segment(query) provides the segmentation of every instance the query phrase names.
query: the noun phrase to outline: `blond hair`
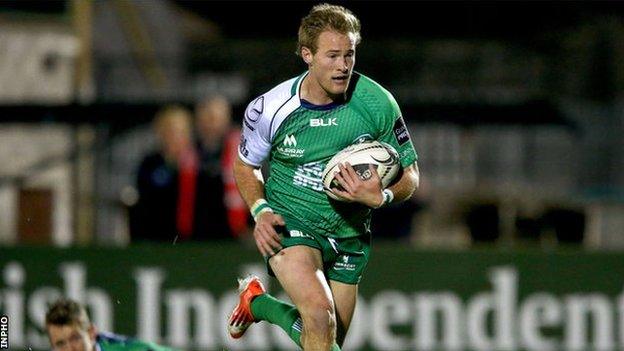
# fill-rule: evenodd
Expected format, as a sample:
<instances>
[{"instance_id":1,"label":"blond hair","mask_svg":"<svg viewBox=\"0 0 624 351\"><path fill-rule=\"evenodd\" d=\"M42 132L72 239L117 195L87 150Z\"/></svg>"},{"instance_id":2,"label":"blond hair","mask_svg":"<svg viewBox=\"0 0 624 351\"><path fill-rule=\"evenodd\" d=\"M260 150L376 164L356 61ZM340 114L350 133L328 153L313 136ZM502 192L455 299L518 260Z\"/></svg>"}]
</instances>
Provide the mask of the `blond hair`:
<instances>
[{"instance_id":1,"label":"blond hair","mask_svg":"<svg viewBox=\"0 0 624 351\"><path fill-rule=\"evenodd\" d=\"M341 6L324 3L314 6L311 10L308 15L302 18L298 32L298 45L296 54L301 56L301 49L305 47L309 48L314 55L316 53L318 40L321 33L328 30L344 34L354 33L356 38L356 46L361 40L360 30L361 28L359 19L349 10Z\"/></svg>"}]
</instances>

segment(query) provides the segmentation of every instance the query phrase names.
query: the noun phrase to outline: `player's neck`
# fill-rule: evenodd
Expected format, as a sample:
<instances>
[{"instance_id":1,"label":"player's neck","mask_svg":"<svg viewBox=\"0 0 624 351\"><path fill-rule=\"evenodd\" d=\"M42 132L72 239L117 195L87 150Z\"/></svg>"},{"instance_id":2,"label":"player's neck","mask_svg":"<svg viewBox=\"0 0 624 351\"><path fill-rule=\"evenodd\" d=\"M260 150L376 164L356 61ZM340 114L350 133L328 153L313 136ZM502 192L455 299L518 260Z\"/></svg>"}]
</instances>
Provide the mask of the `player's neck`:
<instances>
[{"instance_id":1,"label":"player's neck","mask_svg":"<svg viewBox=\"0 0 624 351\"><path fill-rule=\"evenodd\" d=\"M344 94L335 95L331 95L326 91L315 81L308 75L304 79L301 85L300 92L300 99L305 100L310 103L316 105L325 105L336 102L344 100Z\"/></svg>"}]
</instances>

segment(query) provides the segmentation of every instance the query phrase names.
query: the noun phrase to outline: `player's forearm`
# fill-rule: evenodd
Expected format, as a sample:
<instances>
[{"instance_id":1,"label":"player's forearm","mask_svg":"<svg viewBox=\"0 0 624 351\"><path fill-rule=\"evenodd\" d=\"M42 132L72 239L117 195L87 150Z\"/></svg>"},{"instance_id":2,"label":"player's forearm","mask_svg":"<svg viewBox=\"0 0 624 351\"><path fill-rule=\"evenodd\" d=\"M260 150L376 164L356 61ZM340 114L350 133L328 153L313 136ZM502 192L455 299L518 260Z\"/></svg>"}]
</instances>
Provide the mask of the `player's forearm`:
<instances>
[{"instance_id":1,"label":"player's forearm","mask_svg":"<svg viewBox=\"0 0 624 351\"><path fill-rule=\"evenodd\" d=\"M400 179L394 184L387 189L391 190L394 195L392 203L401 202L406 200L410 198L418 187L419 183L419 172L418 167L415 162L413 165L409 167L404 169Z\"/></svg>"},{"instance_id":2,"label":"player's forearm","mask_svg":"<svg viewBox=\"0 0 624 351\"><path fill-rule=\"evenodd\" d=\"M257 200L264 198L264 183L254 174L255 168L246 164L238 158L237 158L234 164L234 177L239 191L242 197L250 209L255 204Z\"/></svg>"}]
</instances>

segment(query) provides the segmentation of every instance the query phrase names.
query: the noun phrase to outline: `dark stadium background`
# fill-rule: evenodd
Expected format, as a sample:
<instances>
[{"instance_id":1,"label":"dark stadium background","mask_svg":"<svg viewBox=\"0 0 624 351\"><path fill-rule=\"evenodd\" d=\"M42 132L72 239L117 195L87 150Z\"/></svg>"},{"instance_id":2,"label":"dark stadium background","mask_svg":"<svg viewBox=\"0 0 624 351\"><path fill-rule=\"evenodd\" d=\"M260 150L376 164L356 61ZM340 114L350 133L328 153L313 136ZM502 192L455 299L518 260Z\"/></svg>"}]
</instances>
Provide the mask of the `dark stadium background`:
<instances>
[{"instance_id":1,"label":"dark stadium background","mask_svg":"<svg viewBox=\"0 0 624 351\"><path fill-rule=\"evenodd\" d=\"M600 16L623 16L624 8L618 1L336 1L331 3L339 4L349 7L362 19L364 36L371 37L406 36L477 38L495 38L509 40L527 41L546 32L570 27L585 19ZM292 37L292 28L296 28L301 15L305 14L317 1L224 1L174 0L173 2L218 24L226 35L233 38L266 37ZM57 0L43 1L23 0L25 1L3 1L0 5L0 9L4 10L54 14L63 13L67 7L66 2Z\"/></svg>"},{"instance_id":2,"label":"dark stadium background","mask_svg":"<svg viewBox=\"0 0 624 351\"><path fill-rule=\"evenodd\" d=\"M404 205L385 209L375 230L373 259L361 286L362 301L348 350L533 350L537 351L622 350L624 231L624 50L624 2L616 1L336 1L356 12L363 25L356 69L382 83L396 96L419 153L423 184L415 197ZM71 0L63 1L0 1L0 315L7 314L14 323L11 339L15 349L48 349L41 319L47 303L57 296L68 295L85 301L99 327L192 350L283 350L289 346L271 329L263 328L236 344L223 334L224 315L234 299L234 276L250 272L264 275L264 267L249 235L238 242L133 244L128 235L128 211L135 199L134 179L139 158L156 144L150 123L161 106L174 103L190 108L205 95L223 92L232 102L237 123L248 101L284 80L301 73L304 67L294 52L299 21L317 1L289 1ZM87 24L93 40L84 40L75 21L85 12L73 11L80 3L94 12L94 21ZM278 283L263 275L273 293L279 293ZM80 44L92 49L87 58L78 56ZM90 68L85 76L76 73L86 59Z\"/></svg>"}]
</instances>

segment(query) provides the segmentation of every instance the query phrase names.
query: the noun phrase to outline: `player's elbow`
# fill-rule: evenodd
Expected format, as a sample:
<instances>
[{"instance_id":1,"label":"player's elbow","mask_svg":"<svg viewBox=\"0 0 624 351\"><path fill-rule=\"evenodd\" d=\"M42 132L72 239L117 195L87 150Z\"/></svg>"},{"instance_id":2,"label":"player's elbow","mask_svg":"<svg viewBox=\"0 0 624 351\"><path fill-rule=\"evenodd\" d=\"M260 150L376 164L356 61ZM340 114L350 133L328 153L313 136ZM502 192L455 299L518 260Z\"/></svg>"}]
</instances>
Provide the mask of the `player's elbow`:
<instances>
[{"instance_id":1,"label":"player's elbow","mask_svg":"<svg viewBox=\"0 0 624 351\"><path fill-rule=\"evenodd\" d=\"M415 162L412 167L412 174L413 192L414 192L419 189L420 183L420 174L418 166L416 162Z\"/></svg>"},{"instance_id":2,"label":"player's elbow","mask_svg":"<svg viewBox=\"0 0 624 351\"><path fill-rule=\"evenodd\" d=\"M261 182L264 182L263 177L260 168L248 164L239 158L237 158L234 163L233 172L235 180L238 184L244 180L249 179L256 179Z\"/></svg>"},{"instance_id":3,"label":"player's elbow","mask_svg":"<svg viewBox=\"0 0 624 351\"><path fill-rule=\"evenodd\" d=\"M395 197L396 201L401 202L407 200L412 197L415 192L419 186L419 172L416 164L415 164L404 169L401 177L398 183L393 190L396 190Z\"/></svg>"},{"instance_id":4,"label":"player's elbow","mask_svg":"<svg viewBox=\"0 0 624 351\"><path fill-rule=\"evenodd\" d=\"M409 190L409 197L411 197L419 187L420 181L420 175L417 163L414 163L413 165L406 169L405 175L407 179L407 186Z\"/></svg>"},{"instance_id":5,"label":"player's elbow","mask_svg":"<svg viewBox=\"0 0 624 351\"><path fill-rule=\"evenodd\" d=\"M233 174L235 179L239 179L242 175L246 173L248 166L239 158L237 158L234 163L233 168Z\"/></svg>"}]
</instances>

